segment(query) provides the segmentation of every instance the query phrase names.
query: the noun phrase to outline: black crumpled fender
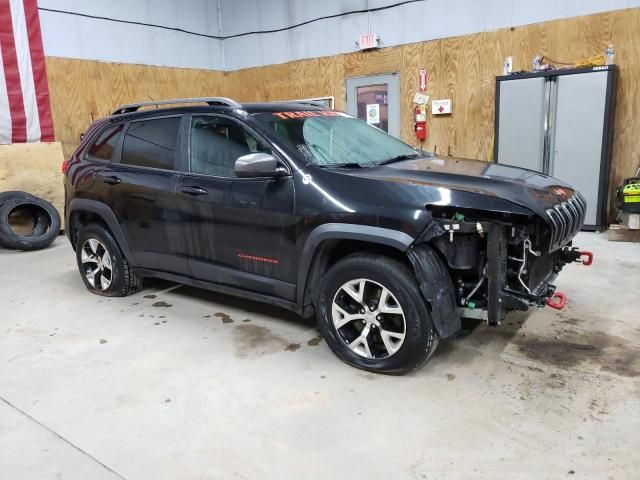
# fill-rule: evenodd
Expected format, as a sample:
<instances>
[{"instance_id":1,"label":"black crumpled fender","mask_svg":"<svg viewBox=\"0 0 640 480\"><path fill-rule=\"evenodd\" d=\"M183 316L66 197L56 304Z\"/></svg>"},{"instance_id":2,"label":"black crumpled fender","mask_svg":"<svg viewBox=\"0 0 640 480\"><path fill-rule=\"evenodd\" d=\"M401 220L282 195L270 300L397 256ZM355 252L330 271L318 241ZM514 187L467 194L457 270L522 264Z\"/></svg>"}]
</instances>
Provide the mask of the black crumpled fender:
<instances>
[{"instance_id":1,"label":"black crumpled fender","mask_svg":"<svg viewBox=\"0 0 640 480\"><path fill-rule=\"evenodd\" d=\"M457 308L454 286L445 263L429 245L419 244L410 248L407 253L409 259L413 266L420 288L425 300L429 304L434 325L441 338L447 338L461 330L461 318Z\"/></svg>"}]
</instances>

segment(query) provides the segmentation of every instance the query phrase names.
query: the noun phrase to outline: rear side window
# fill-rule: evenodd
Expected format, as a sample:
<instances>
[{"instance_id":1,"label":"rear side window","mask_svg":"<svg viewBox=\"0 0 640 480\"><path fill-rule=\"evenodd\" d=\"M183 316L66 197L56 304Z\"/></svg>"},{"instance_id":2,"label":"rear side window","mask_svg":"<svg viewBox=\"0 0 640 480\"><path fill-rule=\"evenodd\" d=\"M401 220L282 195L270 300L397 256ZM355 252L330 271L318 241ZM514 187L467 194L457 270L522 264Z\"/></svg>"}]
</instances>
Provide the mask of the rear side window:
<instances>
[{"instance_id":1,"label":"rear side window","mask_svg":"<svg viewBox=\"0 0 640 480\"><path fill-rule=\"evenodd\" d=\"M166 118L145 120L131 123L124 138L121 160L121 164L149 167L163 169L174 169L175 154L178 131L181 119L179 116Z\"/></svg>"},{"instance_id":2,"label":"rear side window","mask_svg":"<svg viewBox=\"0 0 640 480\"><path fill-rule=\"evenodd\" d=\"M109 127L102 132L88 150L87 154L87 158L108 161L112 161L122 133L124 126L125 125L122 124Z\"/></svg>"}]
</instances>

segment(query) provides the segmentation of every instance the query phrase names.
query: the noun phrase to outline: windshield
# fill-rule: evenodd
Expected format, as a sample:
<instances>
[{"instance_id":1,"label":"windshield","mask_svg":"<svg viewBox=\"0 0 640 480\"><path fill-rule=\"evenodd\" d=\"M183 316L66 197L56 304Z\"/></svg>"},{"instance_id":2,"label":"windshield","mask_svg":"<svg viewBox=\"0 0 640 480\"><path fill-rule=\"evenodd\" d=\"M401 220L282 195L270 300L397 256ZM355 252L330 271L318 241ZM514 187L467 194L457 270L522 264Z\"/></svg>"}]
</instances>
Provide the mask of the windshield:
<instances>
[{"instance_id":1,"label":"windshield","mask_svg":"<svg viewBox=\"0 0 640 480\"><path fill-rule=\"evenodd\" d=\"M358 166L370 166L399 157L414 157L419 155L413 148L379 129L344 113L326 110L311 111L279 112L256 114L257 119L266 124L273 130L280 140L299 152L308 162L323 166L341 165Z\"/></svg>"}]
</instances>

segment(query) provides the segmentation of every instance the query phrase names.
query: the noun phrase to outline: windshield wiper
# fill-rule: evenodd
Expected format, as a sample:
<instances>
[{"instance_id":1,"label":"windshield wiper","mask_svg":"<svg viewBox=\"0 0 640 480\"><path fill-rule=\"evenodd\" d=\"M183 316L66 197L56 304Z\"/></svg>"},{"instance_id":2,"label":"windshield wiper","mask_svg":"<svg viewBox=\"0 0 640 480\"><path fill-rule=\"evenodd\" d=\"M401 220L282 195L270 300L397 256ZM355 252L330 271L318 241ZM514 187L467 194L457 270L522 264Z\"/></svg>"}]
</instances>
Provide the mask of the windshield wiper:
<instances>
[{"instance_id":1,"label":"windshield wiper","mask_svg":"<svg viewBox=\"0 0 640 480\"><path fill-rule=\"evenodd\" d=\"M416 154L404 154L393 157L389 159L384 160L378 163L378 165L385 165L396 162L416 158L420 156L418 153L414 153Z\"/></svg>"},{"instance_id":2,"label":"windshield wiper","mask_svg":"<svg viewBox=\"0 0 640 480\"><path fill-rule=\"evenodd\" d=\"M365 165L355 162L345 162L343 163L336 163L318 164L319 167L324 168L363 168L366 166Z\"/></svg>"}]
</instances>

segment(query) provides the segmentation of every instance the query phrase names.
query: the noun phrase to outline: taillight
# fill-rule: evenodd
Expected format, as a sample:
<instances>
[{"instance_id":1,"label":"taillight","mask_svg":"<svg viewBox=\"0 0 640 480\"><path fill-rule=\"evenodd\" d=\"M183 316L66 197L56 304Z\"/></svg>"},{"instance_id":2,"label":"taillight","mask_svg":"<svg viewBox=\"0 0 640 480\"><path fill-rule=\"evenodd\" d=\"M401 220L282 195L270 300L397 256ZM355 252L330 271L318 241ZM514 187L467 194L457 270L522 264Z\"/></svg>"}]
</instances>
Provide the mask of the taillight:
<instances>
[{"instance_id":1,"label":"taillight","mask_svg":"<svg viewBox=\"0 0 640 480\"><path fill-rule=\"evenodd\" d=\"M62 162L61 169L62 174L66 174L68 170L69 166L69 160L65 160Z\"/></svg>"}]
</instances>

